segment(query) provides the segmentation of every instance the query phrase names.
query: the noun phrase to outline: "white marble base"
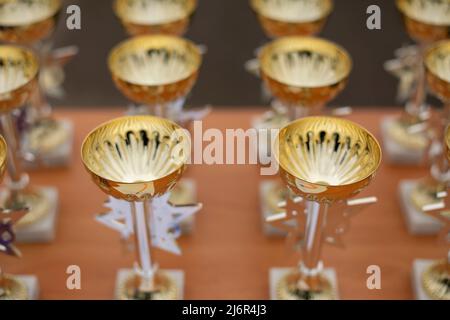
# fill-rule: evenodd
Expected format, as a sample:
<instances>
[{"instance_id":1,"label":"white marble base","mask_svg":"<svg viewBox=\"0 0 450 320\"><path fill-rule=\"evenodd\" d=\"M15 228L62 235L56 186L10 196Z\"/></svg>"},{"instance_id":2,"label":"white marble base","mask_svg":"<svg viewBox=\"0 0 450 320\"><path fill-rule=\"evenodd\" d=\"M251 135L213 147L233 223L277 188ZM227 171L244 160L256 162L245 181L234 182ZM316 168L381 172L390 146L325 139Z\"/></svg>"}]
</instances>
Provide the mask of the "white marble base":
<instances>
[{"instance_id":1,"label":"white marble base","mask_svg":"<svg viewBox=\"0 0 450 320\"><path fill-rule=\"evenodd\" d=\"M424 289L423 287L422 280L422 276L425 270L432 264L436 262L437 261L431 260L417 259L413 261L412 280L412 284L416 300L432 300L428 295Z\"/></svg>"},{"instance_id":2,"label":"white marble base","mask_svg":"<svg viewBox=\"0 0 450 320\"><path fill-rule=\"evenodd\" d=\"M175 270L164 269L160 270L162 271L172 279L174 280L178 288L178 295L177 300L183 300L184 290L184 272L181 270ZM120 269L117 274L116 280L115 299L118 299L117 295L117 291L121 286L121 285L130 275L134 274L134 270L132 269Z\"/></svg>"},{"instance_id":3,"label":"white marble base","mask_svg":"<svg viewBox=\"0 0 450 320\"><path fill-rule=\"evenodd\" d=\"M50 209L47 215L40 220L32 224L24 226L25 227L16 228L16 241L20 243L47 243L53 241L55 237L56 230L56 226L58 210L58 192L56 188L48 187L43 187L38 189L43 192L50 201Z\"/></svg>"},{"instance_id":4,"label":"white marble base","mask_svg":"<svg viewBox=\"0 0 450 320\"><path fill-rule=\"evenodd\" d=\"M39 156L39 159L36 161L25 161L25 165L27 169L37 169L43 167L66 167L70 165L71 160L74 141L74 126L72 122L68 120L64 119L58 119L58 120L68 132L68 136L64 144L63 144L58 148L49 153L44 154ZM26 141L23 145L26 146Z\"/></svg>"},{"instance_id":5,"label":"white marble base","mask_svg":"<svg viewBox=\"0 0 450 320\"><path fill-rule=\"evenodd\" d=\"M411 201L410 198L411 193L417 183L417 181L410 180L400 181L399 188L399 194L402 210L408 230L411 234L416 235L433 235L438 233L442 226L442 224L436 219L424 213L417 209Z\"/></svg>"},{"instance_id":6,"label":"white marble base","mask_svg":"<svg viewBox=\"0 0 450 320\"><path fill-rule=\"evenodd\" d=\"M293 268L271 268L269 271L269 278L270 300L278 300L276 292L278 282L280 281L282 277L293 270ZM325 268L323 271L323 275L330 281L335 291L336 300L339 299L337 283L337 278L335 270L331 268Z\"/></svg>"},{"instance_id":7,"label":"white marble base","mask_svg":"<svg viewBox=\"0 0 450 320\"><path fill-rule=\"evenodd\" d=\"M393 139L389 135L389 129L392 124L396 118L394 117L388 117L381 120L381 132L384 150L385 155L387 160L391 163L395 164L416 165L420 164L424 161L426 154L426 149L411 149L407 148L403 145L399 144Z\"/></svg>"},{"instance_id":8,"label":"white marble base","mask_svg":"<svg viewBox=\"0 0 450 320\"><path fill-rule=\"evenodd\" d=\"M276 213L277 212L273 212L269 209L269 205L267 202L269 192L272 190L274 185L279 184L275 181L271 180L266 180L261 182L259 188L260 190L259 195L260 193L261 215L261 221L264 234L268 236L275 236L279 237L286 236L286 232L277 228L266 222L267 218Z\"/></svg>"}]
</instances>

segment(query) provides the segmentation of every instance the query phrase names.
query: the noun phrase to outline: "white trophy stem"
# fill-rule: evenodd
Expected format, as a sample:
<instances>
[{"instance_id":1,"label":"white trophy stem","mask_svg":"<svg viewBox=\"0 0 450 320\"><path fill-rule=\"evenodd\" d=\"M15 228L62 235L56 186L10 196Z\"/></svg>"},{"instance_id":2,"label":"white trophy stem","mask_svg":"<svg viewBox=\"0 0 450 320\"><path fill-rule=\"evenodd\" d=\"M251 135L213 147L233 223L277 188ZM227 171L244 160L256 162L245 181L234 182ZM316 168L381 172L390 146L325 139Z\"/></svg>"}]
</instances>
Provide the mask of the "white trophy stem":
<instances>
[{"instance_id":1,"label":"white trophy stem","mask_svg":"<svg viewBox=\"0 0 450 320\"><path fill-rule=\"evenodd\" d=\"M426 49L425 45L419 45L419 64L417 80L416 87L410 104L408 104L407 112L411 115L415 117L419 117L426 112L427 107L425 104L426 92L426 88L425 67L423 66L424 54Z\"/></svg>"},{"instance_id":2,"label":"white trophy stem","mask_svg":"<svg viewBox=\"0 0 450 320\"><path fill-rule=\"evenodd\" d=\"M307 215L305 235L304 241L302 247L302 260L300 269L300 273L304 276L302 278L308 282L308 278L313 283L318 283L315 281L322 271L321 252L323 241L323 235L329 204L322 204L311 201L307 201L306 204Z\"/></svg>"},{"instance_id":3,"label":"white trophy stem","mask_svg":"<svg viewBox=\"0 0 450 320\"><path fill-rule=\"evenodd\" d=\"M155 269L152 263L151 253L150 249L151 245L151 231L149 219L151 215L149 203L147 200L142 202L133 202L131 205L134 218L134 228L136 241L136 245L138 250L138 262L139 266L138 273L141 279L139 289L142 292L152 292L155 288Z\"/></svg>"}]
</instances>

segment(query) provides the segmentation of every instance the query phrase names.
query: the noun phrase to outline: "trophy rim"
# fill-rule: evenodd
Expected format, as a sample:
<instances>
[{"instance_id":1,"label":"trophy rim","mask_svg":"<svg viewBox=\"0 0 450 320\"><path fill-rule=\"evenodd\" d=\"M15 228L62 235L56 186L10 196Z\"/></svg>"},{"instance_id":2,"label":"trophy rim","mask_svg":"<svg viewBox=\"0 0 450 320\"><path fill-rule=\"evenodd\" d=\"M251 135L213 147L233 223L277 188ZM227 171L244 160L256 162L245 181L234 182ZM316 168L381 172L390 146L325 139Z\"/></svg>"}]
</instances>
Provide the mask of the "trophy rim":
<instances>
[{"instance_id":1,"label":"trophy rim","mask_svg":"<svg viewBox=\"0 0 450 320\"><path fill-rule=\"evenodd\" d=\"M190 138L182 127L174 122L165 118L158 117L149 115L134 115L130 116L124 116L112 119L108 121L102 123L97 126L88 133L83 140L81 147L81 159L85 168L89 173L101 178L102 179L116 184L125 185L130 185L150 183L162 180L172 175L186 166L190 155L186 155L184 161L169 172L164 175L159 177L152 180L141 181L127 182L118 181L105 176L99 173L90 166L90 162L85 159L88 157L86 149L89 142L88 140L99 130L111 125L115 125L120 122L127 121L131 119L140 120L138 119L149 120L155 120L168 125L176 128L176 130L182 130L179 132L183 132L185 137L190 140Z\"/></svg>"},{"instance_id":2,"label":"trophy rim","mask_svg":"<svg viewBox=\"0 0 450 320\"><path fill-rule=\"evenodd\" d=\"M116 16L124 23L128 23L136 25L145 26L157 26L161 25L174 23L178 21L181 21L188 18L192 16L198 6L198 0L185 0L188 5L188 9L186 10L181 18L167 20L163 22L157 23L145 23L134 21L133 19L129 19L129 17L122 12L124 11L120 9L120 5L128 0L114 0L113 5L113 10Z\"/></svg>"},{"instance_id":3,"label":"trophy rim","mask_svg":"<svg viewBox=\"0 0 450 320\"><path fill-rule=\"evenodd\" d=\"M284 36L286 37L281 37L270 42L263 47L258 56L258 59L260 63L260 69L263 74L270 79L288 87L311 89L316 89L320 88L333 87L349 78L350 75L353 68L353 61L348 51L337 43L319 37L309 36ZM268 61L270 53L271 53L278 47L292 46L295 42L296 47L300 44L307 44L303 47L309 47L312 51L315 48L319 47L325 51L335 50L341 57L346 69L332 82L326 83L319 85L302 85L292 84L283 79L281 79L272 72Z\"/></svg>"},{"instance_id":4,"label":"trophy rim","mask_svg":"<svg viewBox=\"0 0 450 320\"><path fill-rule=\"evenodd\" d=\"M326 8L320 17L313 19L300 21L285 19L287 20L283 20L275 19L274 17L266 15L263 11L262 8L262 1L264 0L250 0L250 6L255 13L267 19L284 23L301 24L305 24L317 22L322 20L330 16L334 8L334 4L333 0L324 0L324 1Z\"/></svg>"},{"instance_id":5,"label":"trophy rim","mask_svg":"<svg viewBox=\"0 0 450 320\"><path fill-rule=\"evenodd\" d=\"M412 20L417 22L418 23L431 26L440 27L449 27L450 23L444 24L435 23L435 22L421 20L414 16L413 15L412 17L407 8L407 4L405 3L409 0L396 0L395 3L397 8L400 12L403 15Z\"/></svg>"},{"instance_id":6,"label":"trophy rim","mask_svg":"<svg viewBox=\"0 0 450 320\"><path fill-rule=\"evenodd\" d=\"M28 57L32 64L32 68L29 76L24 83L10 89L4 92L0 92L0 96L1 95L13 92L25 87L29 85L37 76L39 72L39 64L38 59L32 50L20 45L8 44L0 45L0 59L2 56L2 51L7 51L14 52L17 54L23 54Z\"/></svg>"},{"instance_id":7,"label":"trophy rim","mask_svg":"<svg viewBox=\"0 0 450 320\"><path fill-rule=\"evenodd\" d=\"M448 40L443 40L436 43L429 48L426 52L424 58L424 64L427 72L433 76L434 77L446 83L450 84L449 80L442 77L437 73L432 69L434 69L431 65L434 56L438 50L448 47L449 51L449 56L450 54L450 39L446 39Z\"/></svg>"},{"instance_id":8,"label":"trophy rim","mask_svg":"<svg viewBox=\"0 0 450 320\"><path fill-rule=\"evenodd\" d=\"M0 135L0 180L4 173L5 173L7 158L8 147L6 141L2 135Z\"/></svg>"},{"instance_id":9,"label":"trophy rim","mask_svg":"<svg viewBox=\"0 0 450 320\"><path fill-rule=\"evenodd\" d=\"M275 141L273 150L275 158L281 169L296 179L317 186L329 188L345 188L350 186L357 185L375 175L381 166L383 155L381 145L374 135L368 130L359 124L351 120L327 116L311 116L309 117L304 117L296 120L290 123L281 129L280 130ZM289 169L288 169L286 165L280 161L280 150L279 145L280 135L290 127L297 125L301 122L310 121L316 121L318 120L337 121L356 128L362 132L370 138L374 146L375 146L377 159L376 163L367 174L362 176L356 180L349 183L336 185L332 185L321 182L314 182L308 181L303 178L298 177L296 173Z\"/></svg>"},{"instance_id":10,"label":"trophy rim","mask_svg":"<svg viewBox=\"0 0 450 320\"><path fill-rule=\"evenodd\" d=\"M60 0L49 0L51 1L53 5L52 9L50 13L44 17L38 20L24 23L10 24L6 24L0 23L0 26L6 27L10 27L14 28L19 27L29 26L40 23L53 17L57 15L61 9L62 7L62 1Z\"/></svg>"},{"instance_id":11,"label":"trophy rim","mask_svg":"<svg viewBox=\"0 0 450 320\"><path fill-rule=\"evenodd\" d=\"M181 82L187 80L199 71L202 63L202 54L196 44L190 40L177 36L165 34L149 34L147 35L139 35L131 37L119 43L111 49L108 58L108 68L112 76L127 84L142 87L155 87L169 85ZM117 69L116 60L120 51L125 49L128 47L133 45L138 42L150 42L148 41L163 42L171 42L188 48L190 53L193 54L195 61L189 73L185 76L181 77L174 81L162 81L158 83L147 84L141 83L127 79L125 79Z\"/></svg>"}]
</instances>

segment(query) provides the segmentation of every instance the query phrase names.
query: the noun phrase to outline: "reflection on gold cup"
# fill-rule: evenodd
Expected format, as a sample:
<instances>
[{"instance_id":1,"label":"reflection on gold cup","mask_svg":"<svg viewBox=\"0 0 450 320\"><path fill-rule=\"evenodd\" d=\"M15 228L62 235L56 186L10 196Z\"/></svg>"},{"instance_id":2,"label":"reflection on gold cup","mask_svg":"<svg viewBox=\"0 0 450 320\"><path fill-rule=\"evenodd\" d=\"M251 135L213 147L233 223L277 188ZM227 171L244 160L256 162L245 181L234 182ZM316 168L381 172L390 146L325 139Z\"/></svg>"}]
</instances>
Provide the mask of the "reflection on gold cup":
<instances>
[{"instance_id":1,"label":"reflection on gold cup","mask_svg":"<svg viewBox=\"0 0 450 320\"><path fill-rule=\"evenodd\" d=\"M432 43L441 40L446 39L448 35L448 29L450 26L450 0L396 0L397 6L403 16L406 29L411 38L420 43Z\"/></svg>"},{"instance_id":2,"label":"reflection on gold cup","mask_svg":"<svg viewBox=\"0 0 450 320\"><path fill-rule=\"evenodd\" d=\"M157 34L166 34L180 36L186 32L191 18L197 6L197 0L116 0L114 3L114 9L115 13L121 21L127 31L130 35Z\"/></svg>"},{"instance_id":3,"label":"reflection on gold cup","mask_svg":"<svg viewBox=\"0 0 450 320\"><path fill-rule=\"evenodd\" d=\"M271 42L263 48L259 56L262 78L273 95L287 106L292 107L313 108L322 106L332 99L343 90L347 82L352 66L351 58L344 49L331 42L322 39L311 37L285 37Z\"/></svg>"},{"instance_id":4,"label":"reflection on gold cup","mask_svg":"<svg viewBox=\"0 0 450 320\"><path fill-rule=\"evenodd\" d=\"M267 35L272 38L297 35L298 36L310 36L319 33L322 29L333 8L333 4L332 0L250 0L251 6L257 15L261 25Z\"/></svg>"},{"instance_id":5,"label":"reflection on gold cup","mask_svg":"<svg viewBox=\"0 0 450 320\"><path fill-rule=\"evenodd\" d=\"M47 37L51 34L55 27L57 22L57 18L61 7L61 0L0 0L0 39L4 41L23 44L31 44Z\"/></svg>"},{"instance_id":6,"label":"reflection on gold cup","mask_svg":"<svg viewBox=\"0 0 450 320\"><path fill-rule=\"evenodd\" d=\"M426 74L428 85L437 97L446 104L450 103L450 40L445 41L439 42L428 50L425 55L425 60Z\"/></svg>"},{"instance_id":7,"label":"reflection on gold cup","mask_svg":"<svg viewBox=\"0 0 450 320\"><path fill-rule=\"evenodd\" d=\"M321 249L326 236L327 221L332 219L331 215L338 213L331 211L331 206L336 203L344 201L356 195L370 184L381 162L381 148L373 135L359 125L347 120L328 117L307 117L296 121L283 128L280 132L274 146L275 156L280 166L280 174L287 187L296 195L304 198L307 218L306 229L301 231L304 237L301 242L302 258L300 269L284 277L278 285L277 295L281 299L334 299L335 295L332 283L322 274ZM300 208L291 208L286 209L297 211L288 215L298 215Z\"/></svg>"},{"instance_id":8,"label":"reflection on gold cup","mask_svg":"<svg viewBox=\"0 0 450 320\"><path fill-rule=\"evenodd\" d=\"M189 41L178 37L159 35L133 37L115 47L110 54L108 62L113 79L119 90L132 101L149 105L165 104L187 95L195 84L201 62L201 54L196 45Z\"/></svg>"}]
</instances>

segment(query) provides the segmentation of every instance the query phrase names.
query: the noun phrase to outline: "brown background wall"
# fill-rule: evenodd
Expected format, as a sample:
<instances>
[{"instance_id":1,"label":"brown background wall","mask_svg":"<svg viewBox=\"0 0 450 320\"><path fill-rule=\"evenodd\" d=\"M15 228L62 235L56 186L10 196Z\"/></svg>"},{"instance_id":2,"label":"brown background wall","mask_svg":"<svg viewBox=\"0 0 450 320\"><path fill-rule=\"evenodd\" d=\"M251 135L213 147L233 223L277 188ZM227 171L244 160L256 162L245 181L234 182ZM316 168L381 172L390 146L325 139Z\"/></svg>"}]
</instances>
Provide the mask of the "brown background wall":
<instances>
[{"instance_id":1,"label":"brown background wall","mask_svg":"<svg viewBox=\"0 0 450 320\"><path fill-rule=\"evenodd\" d=\"M247 0L199 0L199 6L193 22L186 36L197 43L208 45L208 53L205 57L198 83L189 100L189 104L198 105L208 103L225 106L261 105L260 91L260 81L245 71L243 67L244 62L253 57L254 49L263 44L266 40L254 15L250 8ZM393 56L393 51L405 43L411 42L406 35L399 15L392 0L335 0L335 9L321 36L339 43L349 51L354 61L354 69L348 87L334 104L363 105L395 105L396 79L385 72L382 67L383 62ZM57 105L100 106L123 105L127 103L113 85L106 67L106 58L110 49L127 36L112 11L112 0L67 0L66 4L78 4L82 11L82 31L68 31L65 27L65 19L62 20L55 36L57 46L75 44L80 47L80 55L68 66L66 86L67 96L64 101L56 101ZM382 30L369 31L366 27L366 8L372 4L380 5L382 12Z\"/></svg>"}]
</instances>

